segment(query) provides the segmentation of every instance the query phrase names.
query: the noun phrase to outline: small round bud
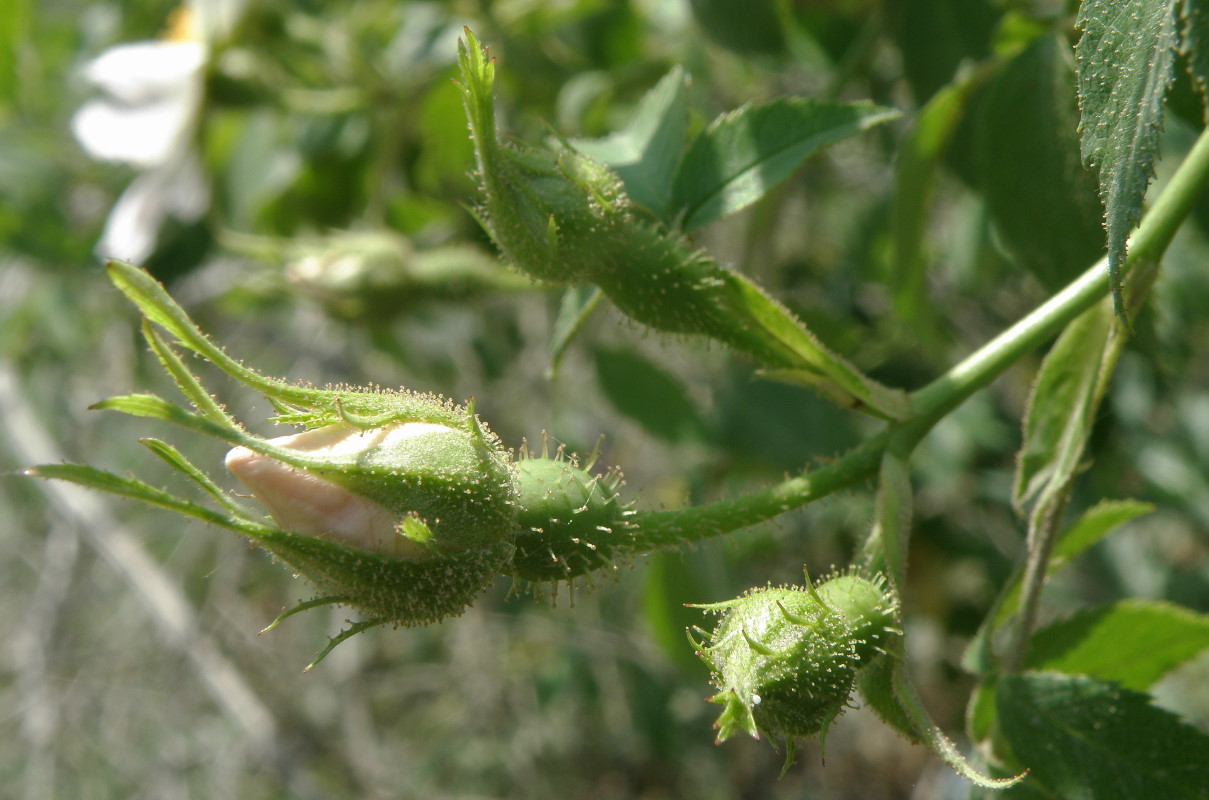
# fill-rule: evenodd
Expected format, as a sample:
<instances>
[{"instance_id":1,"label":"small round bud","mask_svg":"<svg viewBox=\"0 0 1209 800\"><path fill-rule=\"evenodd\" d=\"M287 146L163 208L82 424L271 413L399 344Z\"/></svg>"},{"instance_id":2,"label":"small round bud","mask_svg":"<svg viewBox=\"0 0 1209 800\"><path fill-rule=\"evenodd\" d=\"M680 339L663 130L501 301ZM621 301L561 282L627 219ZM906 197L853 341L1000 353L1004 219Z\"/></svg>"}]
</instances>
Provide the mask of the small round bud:
<instances>
[{"instance_id":1,"label":"small round bud","mask_svg":"<svg viewBox=\"0 0 1209 800\"><path fill-rule=\"evenodd\" d=\"M859 669L876 657L893 621L896 606L880 580L871 580L854 575L840 575L814 586L754 589L740 598L702 608L726 612L704 646L698 646L699 653L712 670L719 693L710 699L725 707L717 723L719 741L724 741L740 729L757 738L761 731L791 739L826 732L827 725L848 706Z\"/></svg>"},{"instance_id":2,"label":"small round bud","mask_svg":"<svg viewBox=\"0 0 1209 800\"><path fill-rule=\"evenodd\" d=\"M538 583L570 579L609 565L626 553L632 538L625 518L628 513L615 491L617 478L593 476L572 461L561 458L522 458L515 464L519 529L515 541L516 551L513 557L513 575L520 580Z\"/></svg>"}]
</instances>

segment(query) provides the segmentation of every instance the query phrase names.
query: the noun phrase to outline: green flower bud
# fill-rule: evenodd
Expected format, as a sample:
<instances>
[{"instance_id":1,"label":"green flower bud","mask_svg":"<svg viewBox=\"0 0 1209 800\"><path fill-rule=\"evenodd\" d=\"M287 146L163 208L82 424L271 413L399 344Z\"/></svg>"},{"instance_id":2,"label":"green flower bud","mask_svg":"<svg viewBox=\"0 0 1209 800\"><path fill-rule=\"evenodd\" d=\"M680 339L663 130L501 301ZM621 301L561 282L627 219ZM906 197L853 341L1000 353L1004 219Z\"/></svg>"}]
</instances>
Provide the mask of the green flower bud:
<instances>
[{"instance_id":1,"label":"green flower bud","mask_svg":"<svg viewBox=\"0 0 1209 800\"><path fill-rule=\"evenodd\" d=\"M246 509L170 444L151 438L143 441L157 456L197 485L222 511L211 509L136 480L82 465L48 465L30 470L28 474L68 480L143 501L235 531L271 552L320 588L320 596L285 613L277 620L320 605L345 604L357 609L364 617L333 639L320 658L341 641L373 625L425 625L462 613L496 576L507 574L518 524L514 474L510 455L472 410L429 394L361 388L299 386L265 376L234 360L207 338L155 280L132 265L112 261L108 266L111 279L144 313L143 333L157 358L195 410L191 411L150 394L135 394L109 398L93 406L169 422L234 445L225 462L232 473L264 504L276 526ZM279 412L272 422L307 428L301 433L269 439L249 434L203 387L173 346L189 348L244 385L265 395Z\"/></svg>"},{"instance_id":2,"label":"green flower bud","mask_svg":"<svg viewBox=\"0 0 1209 800\"><path fill-rule=\"evenodd\" d=\"M878 656L894 621L896 606L880 578L872 580L854 575L839 575L814 586L754 589L738 599L701 608L726 612L704 646L693 642L700 656L710 667L719 693L709 699L725 706L716 724L719 743L741 730L758 739L760 731L787 739L825 733L829 725L849 704L859 670Z\"/></svg>"},{"instance_id":3,"label":"green flower bud","mask_svg":"<svg viewBox=\"0 0 1209 800\"><path fill-rule=\"evenodd\" d=\"M516 525L510 465L506 453L472 423L461 429L438 423L411 421L363 430L343 423L265 441L255 450L245 446L235 448L226 457L226 466L270 512L281 528L297 533L314 534L374 552L415 560L487 548L510 539Z\"/></svg>"},{"instance_id":4,"label":"green flower bud","mask_svg":"<svg viewBox=\"0 0 1209 800\"><path fill-rule=\"evenodd\" d=\"M651 214L630 200L619 177L605 165L574 150L548 151L498 139L493 106L495 66L468 28L465 42L459 42L459 65L463 102L474 142L482 195L477 217L505 258L517 269L535 279L562 285L594 284L628 317L661 332L707 336L751 355L777 377L811 386L842 405L892 419L905 419L911 413L905 393L878 384L825 348L801 322L750 280L692 247L685 239L652 220Z\"/></svg>"},{"instance_id":5,"label":"green flower bud","mask_svg":"<svg viewBox=\"0 0 1209 800\"><path fill-rule=\"evenodd\" d=\"M632 513L622 504L616 491L621 476L615 471L602 476L594 476L560 454L555 459L547 456L523 458L515 463L519 530L515 539L516 550L511 564L514 578L536 584L574 578L592 571L615 564L619 558L632 551L634 540L627 518Z\"/></svg>"},{"instance_id":6,"label":"green flower bud","mask_svg":"<svg viewBox=\"0 0 1209 800\"><path fill-rule=\"evenodd\" d=\"M314 583L329 597L357 608L368 620L409 626L427 624L458 615L500 574L506 573L518 521L510 456L468 409L455 409L433 398L407 394L411 407L400 420L368 429L340 421L289 436L266 440L248 437L225 458L228 469L248 488L286 534L259 542Z\"/></svg>"}]
</instances>

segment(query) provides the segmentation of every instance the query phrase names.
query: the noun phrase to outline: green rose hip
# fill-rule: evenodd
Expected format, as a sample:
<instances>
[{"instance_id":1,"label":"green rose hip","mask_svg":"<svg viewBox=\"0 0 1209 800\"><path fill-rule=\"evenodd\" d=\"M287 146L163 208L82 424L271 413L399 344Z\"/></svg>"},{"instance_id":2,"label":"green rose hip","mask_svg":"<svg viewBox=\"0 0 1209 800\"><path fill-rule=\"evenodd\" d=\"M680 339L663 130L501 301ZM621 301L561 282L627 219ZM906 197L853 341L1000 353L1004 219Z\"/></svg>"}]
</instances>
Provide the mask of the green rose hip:
<instances>
[{"instance_id":1,"label":"green rose hip","mask_svg":"<svg viewBox=\"0 0 1209 800\"><path fill-rule=\"evenodd\" d=\"M758 739L761 732L787 739L825 733L831 722L849 706L859 670L880 655L882 645L892 632L896 606L880 578L870 579L851 574L835 576L815 586L759 588L733 600L701 607L708 611L723 612L723 616L705 644L694 643L699 655L710 666L718 693L709 699L724 706L716 725L720 743L741 730Z\"/></svg>"}]
</instances>

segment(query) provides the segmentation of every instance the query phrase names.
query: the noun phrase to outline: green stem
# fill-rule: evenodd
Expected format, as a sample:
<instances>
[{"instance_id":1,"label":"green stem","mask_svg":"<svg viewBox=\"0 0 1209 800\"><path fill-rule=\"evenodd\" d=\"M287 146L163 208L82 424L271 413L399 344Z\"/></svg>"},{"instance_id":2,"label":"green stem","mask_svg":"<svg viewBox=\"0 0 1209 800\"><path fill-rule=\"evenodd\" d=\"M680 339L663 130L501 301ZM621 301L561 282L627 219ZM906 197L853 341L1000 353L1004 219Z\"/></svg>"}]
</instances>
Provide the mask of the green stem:
<instances>
[{"instance_id":1,"label":"green stem","mask_svg":"<svg viewBox=\"0 0 1209 800\"><path fill-rule=\"evenodd\" d=\"M655 548L714 537L756 524L871 478L877 471L882 454L888 447L900 455L907 455L940 420L1030 352L1038 348L1108 293L1109 283L1106 259L1102 259L1054 296L931 383L912 394L913 417L861 443L830 464L750 495L681 510L637 513L631 519L637 530L636 540ZM1203 188L1209 183L1209 129L1205 129L1153 205L1132 238L1126 268L1127 274L1140 264L1153 264L1161 258Z\"/></svg>"}]
</instances>

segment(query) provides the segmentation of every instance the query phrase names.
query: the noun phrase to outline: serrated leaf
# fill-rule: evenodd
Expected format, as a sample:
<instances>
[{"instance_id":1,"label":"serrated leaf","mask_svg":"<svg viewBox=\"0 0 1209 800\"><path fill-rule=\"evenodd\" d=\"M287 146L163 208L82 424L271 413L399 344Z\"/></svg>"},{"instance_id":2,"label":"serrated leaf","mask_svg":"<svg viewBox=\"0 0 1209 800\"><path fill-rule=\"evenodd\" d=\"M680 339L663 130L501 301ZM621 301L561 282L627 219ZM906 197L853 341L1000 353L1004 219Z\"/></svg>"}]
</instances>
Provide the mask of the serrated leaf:
<instances>
[{"instance_id":1,"label":"serrated leaf","mask_svg":"<svg viewBox=\"0 0 1209 800\"><path fill-rule=\"evenodd\" d=\"M1181 16L1183 23L1181 39L1181 51L1187 59L1193 81L1202 99L1205 120L1209 123L1209 8L1204 0L1182 0Z\"/></svg>"},{"instance_id":2,"label":"serrated leaf","mask_svg":"<svg viewBox=\"0 0 1209 800\"><path fill-rule=\"evenodd\" d=\"M1140 217L1146 189L1153 176L1163 118L1163 100L1173 80L1176 45L1175 0L1083 0L1076 24L1083 32L1076 47L1079 93L1082 118L1080 127L1083 161L1098 171L1101 196L1105 207L1110 282L1116 316L1126 322L1121 284L1128 236Z\"/></svg>"},{"instance_id":3,"label":"serrated leaf","mask_svg":"<svg viewBox=\"0 0 1209 800\"><path fill-rule=\"evenodd\" d=\"M1003 678L999 685L998 704L1000 730L1018 762L1030 770L1027 782L1041 786L1064 800L1137 800L1141 798L1209 798L1209 736L1180 721L1174 714L1150 704L1150 696L1084 677L1047 673L1027 673Z\"/></svg>"},{"instance_id":4,"label":"serrated leaf","mask_svg":"<svg viewBox=\"0 0 1209 800\"><path fill-rule=\"evenodd\" d=\"M997 229L1010 254L1053 292L1063 286L1104 253L1103 213L1094 176L1082 166L1078 129L1079 116L1068 44L1055 33L1037 37L1029 46L1015 56L989 85L978 112L975 154L979 185Z\"/></svg>"},{"instance_id":5,"label":"serrated leaf","mask_svg":"<svg viewBox=\"0 0 1209 800\"><path fill-rule=\"evenodd\" d=\"M1085 512L1079 519L1060 534L1052 549L1045 575L1052 575L1115 528L1155 509L1152 504L1134 500L1104 500ZM963 658L963 666L975 674L984 674L991 668L991 660L988 651L990 636L1019 609L1023 571L1018 569L1011 580L1006 584L992 612L987 617L978 633L969 645Z\"/></svg>"},{"instance_id":6,"label":"serrated leaf","mask_svg":"<svg viewBox=\"0 0 1209 800\"><path fill-rule=\"evenodd\" d=\"M576 139L571 142L577 150L610 166L622 180L631 199L649 210L665 222L669 222L671 191L674 175L685 147L688 124L687 75L681 66L676 66L643 97L625 128L601 139Z\"/></svg>"},{"instance_id":7,"label":"serrated leaf","mask_svg":"<svg viewBox=\"0 0 1209 800\"><path fill-rule=\"evenodd\" d=\"M1067 483L1079 465L1085 444L1093 426L1103 384L1115 365L1121 337L1114 334L1112 311L1104 304L1098 304L1070 323L1045 358L1033 386L1024 423L1024 441L1018 456L1012 503L1022 510L1049 487Z\"/></svg>"},{"instance_id":8,"label":"serrated leaf","mask_svg":"<svg viewBox=\"0 0 1209 800\"><path fill-rule=\"evenodd\" d=\"M1086 675L1102 681L1116 682L1126 688L1143 691L1169 672L1209 647L1209 617L1172 604L1152 600L1130 599L1081 612L1036 632L1032 637L1025 665L1028 669Z\"/></svg>"},{"instance_id":9,"label":"serrated leaf","mask_svg":"<svg viewBox=\"0 0 1209 800\"><path fill-rule=\"evenodd\" d=\"M824 146L856 134L873 126L897 118L897 111L864 103L843 104L822 102L790 96L765 105L744 107L718 117L693 141L680 164L672 190L670 208L673 216L682 217L683 230L692 230L736 212L757 201L792 174L806 158Z\"/></svg>"},{"instance_id":10,"label":"serrated leaf","mask_svg":"<svg viewBox=\"0 0 1209 800\"><path fill-rule=\"evenodd\" d=\"M635 420L651 433L669 441L678 441L702 438L705 427L700 414L682 383L662 368L629 349L600 347L595 350L596 376L604 392L619 411Z\"/></svg>"}]
</instances>

